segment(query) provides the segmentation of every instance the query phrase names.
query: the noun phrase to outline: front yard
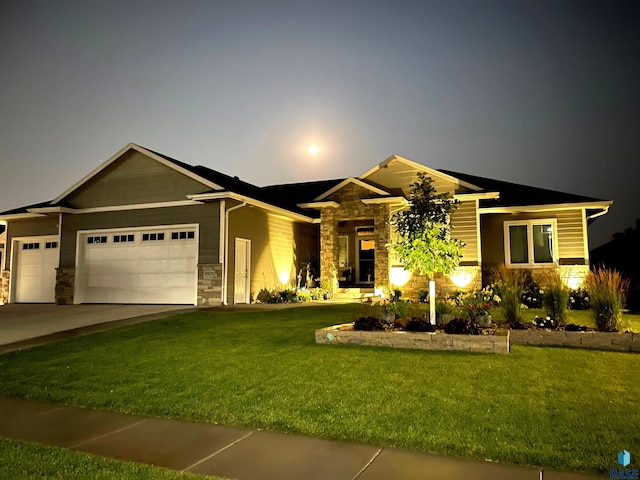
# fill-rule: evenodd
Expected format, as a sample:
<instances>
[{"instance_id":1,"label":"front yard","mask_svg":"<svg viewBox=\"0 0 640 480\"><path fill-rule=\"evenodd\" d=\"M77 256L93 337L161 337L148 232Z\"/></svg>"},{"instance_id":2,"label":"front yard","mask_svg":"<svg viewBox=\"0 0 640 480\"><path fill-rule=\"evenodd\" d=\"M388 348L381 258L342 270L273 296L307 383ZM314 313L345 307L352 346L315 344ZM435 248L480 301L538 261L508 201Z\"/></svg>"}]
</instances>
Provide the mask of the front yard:
<instances>
[{"instance_id":1,"label":"front yard","mask_svg":"<svg viewBox=\"0 0 640 480\"><path fill-rule=\"evenodd\" d=\"M639 354L557 348L513 347L511 355L490 355L455 352L432 352L351 346L316 345L313 331L322 327L354 320L360 307L353 305L326 305L271 311L200 311L0 356L0 394L148 415L243 426L506 462L599 473L615 467L616 453L623 449L640 455Z\"/></svg>"}]
</instances>

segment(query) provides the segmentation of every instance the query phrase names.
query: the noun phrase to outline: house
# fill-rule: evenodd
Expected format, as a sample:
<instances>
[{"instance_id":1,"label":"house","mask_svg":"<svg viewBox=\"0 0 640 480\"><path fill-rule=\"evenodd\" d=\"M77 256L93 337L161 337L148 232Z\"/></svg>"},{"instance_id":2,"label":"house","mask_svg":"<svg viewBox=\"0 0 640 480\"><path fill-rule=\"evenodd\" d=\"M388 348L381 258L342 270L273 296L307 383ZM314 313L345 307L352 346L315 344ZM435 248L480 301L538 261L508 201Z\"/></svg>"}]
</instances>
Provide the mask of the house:
<instances>
[{"instance_id":1,"label":"house","mask_svg":"<svg viewBox=\"0 0 640 480\"><path fill-rule=\"evenodd\" d=\"M400 287L407 297L415 295L428 279L405 271L389 255L385 245L391 240L390 216L408 205L410 185L421 171L432 177L439 192L450 192L460 203L452 218L453 236L465 242L462 261L457 271L438 282L444 289L469 289L480 285L492 267L502 264L539 271L549 268L558 269L569 282L584 276L589 268L587 225L606 211L613 202L519 185L428 167L396 155L390 157L358 177L259 187L202 166L192 166L132 143L52 200L0 213L0 222L6 226L1 268L0 302L191 304L208 305L250 303L261 288L281 288L295 283L302 265L318 260L322 279L341 280L344 287L372 288L379 285Z\"/></svg>"}]
</instances>

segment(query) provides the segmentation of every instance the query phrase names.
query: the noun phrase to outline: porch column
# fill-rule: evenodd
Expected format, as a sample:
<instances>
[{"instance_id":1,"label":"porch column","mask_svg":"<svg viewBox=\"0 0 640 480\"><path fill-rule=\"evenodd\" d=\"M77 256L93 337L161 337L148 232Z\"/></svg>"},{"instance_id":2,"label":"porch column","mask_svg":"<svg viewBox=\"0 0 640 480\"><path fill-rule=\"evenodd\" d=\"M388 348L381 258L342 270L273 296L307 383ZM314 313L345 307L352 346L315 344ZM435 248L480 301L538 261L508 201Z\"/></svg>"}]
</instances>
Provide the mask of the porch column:
<instances>
[{"instance_id":1,"label":"porch column","mask_svg":"<svg viewBox=\"0 0 640 480\"><path fill-rule=\"evenodd\" d=\"M334 288L337 288L337 256L338 254L336 246L337 228L337 222L335 218L335 209L331 208L321 208L320 239L320 272L322 281L331 281L335 283Z\"/></svg>"},{"instance_id":2,"label":"porch column","mask_svg":"<svg viewBox=\"0 0 640 480\"><path fill-rule=\"evenodd\" d=\"M10 270L3 270L0 275L0 303L5 303L5 304L9 302L9 290Z\"/></svg>"},{"instance_id":3,"label":"porch column","mask_svg":"<svg viewBox=\"0 0 640 480\"><path fill-rule=\"evenodd\" d=\"M390 224L389 226L390 210L389 205L382 204L375 206L374 217L375 254L375 285L380 285L389 286L389 252L386 246L390 241Z\"/></svg>"}]
</instances>

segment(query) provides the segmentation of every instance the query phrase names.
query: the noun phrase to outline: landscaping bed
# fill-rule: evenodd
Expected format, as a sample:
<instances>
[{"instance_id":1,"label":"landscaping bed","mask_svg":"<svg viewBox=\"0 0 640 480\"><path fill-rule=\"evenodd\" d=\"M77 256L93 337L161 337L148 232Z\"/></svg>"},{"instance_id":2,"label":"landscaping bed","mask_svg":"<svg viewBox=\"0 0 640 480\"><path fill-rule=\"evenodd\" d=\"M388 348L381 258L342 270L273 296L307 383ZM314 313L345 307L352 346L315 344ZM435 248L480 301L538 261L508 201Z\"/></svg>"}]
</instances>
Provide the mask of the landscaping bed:
<instances>
[{"instance_id":1,"label":"landscaping bed","mask_svg":"<svg viewBox=\"0 0 640 480\"><path fill-rule=\"evenodd\" d=\"M352 323L323 328L315 331L316 343L352 344L428 350L455 350L473 352L509 354L509 330L494 331L490 334L483 335L447 334L442 330L437 330L433 332L415 332L403 330L377 331L355 331Z\"/></svg>"},{"instance_id":2,"label":"landscaping bed","mask_svg":"<svg viewBox=\"0 0 640 480\"><path fill-rule=\"evenodd\" d=\"M430 326L427 322L414 322L413 331L404 329L397 324L388 325L387 329L355 329L353 323L341 324L315 330L315 342L325 344L351 344L425 350L455 350L473 352L509 354L511 345L552 346L569 347L626 352L640 352L640 333L599 332L592 329L584 328L573 332L570 326L551 329L528 324L523 329L483 328L476 327L475 334L459 334L445 333L445 325ZM374 319L370 319L369 324L375 326ZM417 331L421 327L430 331ZM364 323L360 318L360 326Z\"/></svg>"}]
</instances>

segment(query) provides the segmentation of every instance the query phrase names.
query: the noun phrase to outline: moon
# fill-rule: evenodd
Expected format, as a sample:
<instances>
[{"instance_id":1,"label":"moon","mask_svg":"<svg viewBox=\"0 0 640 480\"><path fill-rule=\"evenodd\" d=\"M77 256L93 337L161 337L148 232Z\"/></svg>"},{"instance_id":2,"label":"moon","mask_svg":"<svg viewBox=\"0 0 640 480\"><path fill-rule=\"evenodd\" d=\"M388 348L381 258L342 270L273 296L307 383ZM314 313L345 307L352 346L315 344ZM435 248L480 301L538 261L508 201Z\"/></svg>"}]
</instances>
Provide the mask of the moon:
<instances>
[{"instance_id":1,"label":"moon","mask_svg":"<svg viewBox=\"0 0 640 480\"><path fill-rule=\"evenodd\" d=\"M308 151L310 155L315 156L317 155L319 150L317 145L315 144L313 144L309 146Z\"/></svg>"}]
</instances>

